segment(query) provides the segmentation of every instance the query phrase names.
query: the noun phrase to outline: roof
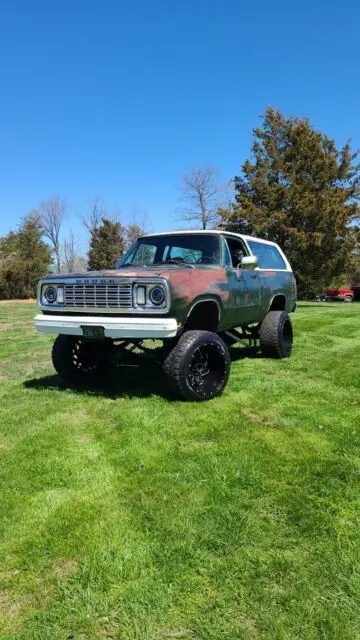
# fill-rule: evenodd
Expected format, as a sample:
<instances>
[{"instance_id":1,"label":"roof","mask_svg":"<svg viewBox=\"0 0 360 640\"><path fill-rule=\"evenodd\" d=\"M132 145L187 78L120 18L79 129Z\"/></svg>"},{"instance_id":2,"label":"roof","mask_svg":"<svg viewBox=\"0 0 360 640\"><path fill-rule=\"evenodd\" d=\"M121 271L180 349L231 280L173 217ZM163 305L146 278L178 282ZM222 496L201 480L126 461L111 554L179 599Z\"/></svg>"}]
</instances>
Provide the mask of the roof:
<instances>
[{"instance_id":1,"label":"roof","mask_svg":"<svg viewBox=\"0 0 360 640\"><path fill-rule=\"evenodd\" d=\"M190 235L197 234L207 234L212 235L214 234L231 236L243 239L247 241L249 240L262 242L262 243L270 245L277 246L275 242L252 236L245 235L226 231L217 229L213 230L188 230L181 230L171 231L156 233L147 234L142 237L147 237L181 235L186 234Z\"/></svg>"}]
</instances>

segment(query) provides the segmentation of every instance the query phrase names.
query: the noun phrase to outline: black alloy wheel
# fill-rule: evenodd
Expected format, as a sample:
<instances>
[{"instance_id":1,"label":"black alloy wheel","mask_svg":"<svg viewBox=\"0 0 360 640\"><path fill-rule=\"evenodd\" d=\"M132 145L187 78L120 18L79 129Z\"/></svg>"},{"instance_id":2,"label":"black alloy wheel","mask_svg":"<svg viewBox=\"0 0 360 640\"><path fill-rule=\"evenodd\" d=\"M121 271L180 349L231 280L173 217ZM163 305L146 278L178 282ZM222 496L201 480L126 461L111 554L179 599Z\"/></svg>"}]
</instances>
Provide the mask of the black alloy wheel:
<instances>
[{"instance_id":1,"label":"black alloy wheel","mask_svg":"<svg viewBox=\"0 0 360 640\"><path fill-rule=\"evenodd\" d=\"M188 400L203 401L213 398L221 394L227 383L230 370L230 356L226 345L218 335L208 331L194 330L185 333L180 339L163 363L163 369L168 376L172 387L179 395Z\"/></svg>"},{"instance_id":2,"label":"black alloy wheel","mask_svg":"<svg viewBox=\"0 0 360 640\"><path fill-rule=\"evenodd\" d=\"M106 340L87 340L80 337L61 334L57 336L52 349L52 357L53 365L58 374L67 382L74 384L86 384L95 380L99 373L101 366L105 363L108 349L108 345Z\"/></svg>"}]
</instances>

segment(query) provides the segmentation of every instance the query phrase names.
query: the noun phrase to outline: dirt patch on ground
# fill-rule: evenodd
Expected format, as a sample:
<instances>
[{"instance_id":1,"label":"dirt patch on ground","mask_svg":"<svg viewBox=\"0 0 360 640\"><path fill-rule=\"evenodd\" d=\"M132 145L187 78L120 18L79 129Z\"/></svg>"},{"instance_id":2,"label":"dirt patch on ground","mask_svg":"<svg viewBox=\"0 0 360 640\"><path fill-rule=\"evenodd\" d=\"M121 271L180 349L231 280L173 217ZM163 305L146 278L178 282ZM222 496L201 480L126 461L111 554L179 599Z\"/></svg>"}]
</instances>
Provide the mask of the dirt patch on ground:
<instances>
[{"instance_id":1,"label":"dirt patch on ground","mask_svg":"<svg viewBox=\"0 0 360 640\"><path fill-rule=\"evenodd\" d=\"M77 571L78 567L78 562L74 559L60 559L56 564L54 568L54 575L58 578L69 577L73 575Z\"/></svg>"},{"instance_id":2,"label":"dirt patch on ground","mask_svg":"<svg viewBox=\"0 0 360 640\"><path fill-rule=\"evenodd\" d=\"M244 409L243 410L243 414L252 421L261 424L268 426L276 426L277 422L276 421L271 419L267 419L263 416L261 416L257 414Z\"/></svg>"},{"instance_id":3,"label":"dirt patch on ground","mask_svg":"<svg viewBox=\"0 0 360 640\"><path fill-rule=\"evenodd\" d=\"M18 620L22 609L32 604L32 600L23 596L16 598L12 598L11 593L4 591L0 591L0 616L5 624L8 623L13 623Z\"/></svg>"},{"instance_id":4,"label":"dirt patch on ground","mask_svg":"<svg viewBox=\"0 0 360 640\"><path fill-rule=\"evenodd\" d=\"M84 434L77 437L78 441L82 443L86 443L90 441L91 440L91 436L88 434Z\"/></svg>"},{"instance_id":5,"label":"dirt patch on ground","mask_svg":"<svg viewBox=\"0 0 360 640\"><path fill-rule=\"evenodd\" d=\"M257 414L254 413L243 409L243 412L246 417L255 422L262 423L263 421L262 417Z\"/></svg>"},{"instance_id":6,"label":"dirt patch on ground","mask_svg":"<svg viewBox=\"0 0 360 640\"><path fill-rule=\"evenodd\" d=\"M35 303L36 301L36 299L28 298L30 299L24 299L6 300L0 300L0 305L16 304L31 303Z\"/></svg>"}]
</instances>

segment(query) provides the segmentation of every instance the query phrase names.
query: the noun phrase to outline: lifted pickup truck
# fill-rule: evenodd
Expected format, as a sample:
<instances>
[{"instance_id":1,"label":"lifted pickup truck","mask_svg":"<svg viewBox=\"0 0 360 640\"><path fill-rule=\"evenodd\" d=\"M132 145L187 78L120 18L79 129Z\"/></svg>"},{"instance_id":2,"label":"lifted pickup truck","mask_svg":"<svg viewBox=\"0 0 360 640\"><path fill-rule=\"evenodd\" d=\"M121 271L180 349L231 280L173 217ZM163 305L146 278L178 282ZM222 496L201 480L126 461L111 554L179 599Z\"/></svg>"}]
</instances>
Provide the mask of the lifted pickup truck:
<instances>
[{"instance_id":1,"label":"lifted pickup truck","mask_svg":"<svg viewBox=\"0 0 360 640\"><path fill-rule=\"evenodd\" d=\"M289 314L296 308L296 284L290 265L281 249L274 243L256 238L220 231L188 231L165 233L141 237L112 271L51 275L40 280L38 288L38 301L41 311L34 320L38 331L58 334L53 347L52 357L55 370L71 384L86 384L104 368L112 364L127 364L138 350L151 353L159 360L172 386L181 397L190 400L207 400L220 394L227 384L230 368L229 346L237 342L260 347L265 355L278 358L289 357L292 349L293 333ZM149 349L143 341L159 338L162 342L160 349Z\"/></svg>"}]
</instances>

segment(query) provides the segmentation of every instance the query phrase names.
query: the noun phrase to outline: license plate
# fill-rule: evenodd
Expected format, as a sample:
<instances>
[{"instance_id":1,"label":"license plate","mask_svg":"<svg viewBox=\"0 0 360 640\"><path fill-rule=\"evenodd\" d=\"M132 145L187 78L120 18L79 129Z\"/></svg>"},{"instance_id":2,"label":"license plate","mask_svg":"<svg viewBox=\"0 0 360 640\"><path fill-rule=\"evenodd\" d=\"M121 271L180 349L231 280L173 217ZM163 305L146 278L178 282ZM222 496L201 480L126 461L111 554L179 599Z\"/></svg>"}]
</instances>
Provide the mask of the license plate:
<instances>
[{"instance_id":1,"label":"license plate","mask_svg":"<svg viewBox=\"0 0 360 640\"><path fill-rule=\"evenodd\" d=\"M82 325L81 327L83 334L84 337L89 338L94 338L101 339L105 337L104 332L104 327L102 326L88 326Z\"/></svg>"}]
</instances>

